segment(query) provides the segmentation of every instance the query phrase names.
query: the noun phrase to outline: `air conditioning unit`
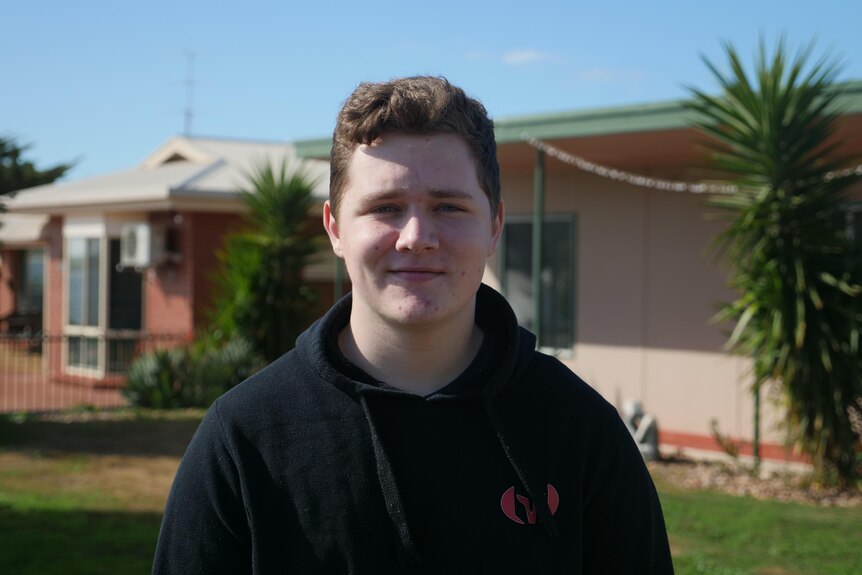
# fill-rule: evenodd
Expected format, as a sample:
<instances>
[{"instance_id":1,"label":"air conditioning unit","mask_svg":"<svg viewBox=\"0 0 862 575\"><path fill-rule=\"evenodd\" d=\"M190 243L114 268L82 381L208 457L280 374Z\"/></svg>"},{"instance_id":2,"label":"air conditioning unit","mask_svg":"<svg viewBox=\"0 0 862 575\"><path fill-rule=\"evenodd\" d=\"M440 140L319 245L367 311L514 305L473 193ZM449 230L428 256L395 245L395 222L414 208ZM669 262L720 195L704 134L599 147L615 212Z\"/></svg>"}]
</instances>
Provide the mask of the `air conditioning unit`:
<instances>
[{"instance_id":1,"label":"air conditioning unit","mask_svg":"<svg viewBox=\"0 0 862 575\"><path fill-rule=\"evenodd\" d=\"M129 267L139 269L154 265L157 261L159 256L156 252L156 238L150 223L132 223L123 225L121 232L120 245L120 267Z\"/></svg>"}]
</instances>

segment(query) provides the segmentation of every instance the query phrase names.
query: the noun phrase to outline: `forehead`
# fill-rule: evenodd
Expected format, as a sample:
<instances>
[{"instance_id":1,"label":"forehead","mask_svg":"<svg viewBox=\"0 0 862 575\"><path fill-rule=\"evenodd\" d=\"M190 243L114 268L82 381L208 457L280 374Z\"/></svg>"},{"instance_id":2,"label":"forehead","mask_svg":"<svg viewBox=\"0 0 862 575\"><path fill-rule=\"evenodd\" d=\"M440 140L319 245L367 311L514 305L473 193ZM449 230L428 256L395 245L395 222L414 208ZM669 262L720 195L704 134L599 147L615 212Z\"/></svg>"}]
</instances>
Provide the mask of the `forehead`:
<instances>
[{"instance_id":1,"label":"forehead","mask_svg":"<svg viewBox=\"0 0 862 575\"><path fill-rule=\"evenodd\" d=\"M431 189L446 188L473 190L480 190L477 172L477 164L466 142L462 137L454 134L415 135L411 134L385 134L372 144L356 146L348 166L346 191L390 186L395 187L426 187Z\"/></svg>"}]
</instances>

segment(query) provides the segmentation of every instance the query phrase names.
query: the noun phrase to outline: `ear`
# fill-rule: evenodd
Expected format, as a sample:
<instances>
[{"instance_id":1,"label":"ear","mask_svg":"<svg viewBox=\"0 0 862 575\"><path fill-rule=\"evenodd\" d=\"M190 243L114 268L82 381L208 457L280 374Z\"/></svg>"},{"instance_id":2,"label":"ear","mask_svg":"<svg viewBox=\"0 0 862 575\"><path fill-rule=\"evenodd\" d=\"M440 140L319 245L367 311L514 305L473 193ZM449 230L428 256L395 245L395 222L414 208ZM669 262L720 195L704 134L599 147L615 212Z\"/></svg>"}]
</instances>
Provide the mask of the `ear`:
<instances>
[{"instance_id":1,"label":"ear","mask_svg":"<svg viewBox=\"0 0 862 575\"><path fill-rule=\"evenodd\" d=\"M502 198L499 202L497 212L492 221L492 234L488 254L489 257L494 254L498 245L503 228L505 207Z\"/></svg>"},{"instance_id":2,"label":"ear","mask_svg":"<svg viewBox=\"0 0 862 575\"><path fill-rule=\"evenodd\" d=\"M323 224L331 243L333 251L338 258L343 258L343 252L341 248L340 234L337 222L331 208L330 201L328 200L324 202L323 211Z\"/></svg>"}]
</instances>

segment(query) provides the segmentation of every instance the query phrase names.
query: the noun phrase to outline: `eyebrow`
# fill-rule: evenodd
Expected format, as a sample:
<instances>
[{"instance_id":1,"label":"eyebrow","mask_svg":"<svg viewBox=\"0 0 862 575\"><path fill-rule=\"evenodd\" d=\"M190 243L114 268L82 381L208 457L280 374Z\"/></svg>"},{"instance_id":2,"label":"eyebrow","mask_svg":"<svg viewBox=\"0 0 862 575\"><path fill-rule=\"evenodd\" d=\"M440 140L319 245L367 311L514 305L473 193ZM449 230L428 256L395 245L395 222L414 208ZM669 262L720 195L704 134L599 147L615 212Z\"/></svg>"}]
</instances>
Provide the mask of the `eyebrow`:
<instances>
[{"instance_id":1,"label":"eyebrow","mask_svg":"<svg viewBox=\"0 0 862 575\"><path fill-rule=\"evenodd\" d=\"M433 189L428 192L429 196L435 199L457 199L470 200L475 199L473 195L465 191L454 189ZM367 194L363 199L363 203L370 203L393 199L403 195L403 190L396 189Z\"/></svg>"},{"instance_id":2,"label":"eyebrow","mask_svg":"<svg viewBox=\"0 0 862 575\"><path fill-rule=\"evenodd\" d=\"M428 193L431 197L439 199L472 199L475 197L473 195L467 192L460 190L451 190L445 189L443 190L432 190Z\"/></svg>"}]
</instances>

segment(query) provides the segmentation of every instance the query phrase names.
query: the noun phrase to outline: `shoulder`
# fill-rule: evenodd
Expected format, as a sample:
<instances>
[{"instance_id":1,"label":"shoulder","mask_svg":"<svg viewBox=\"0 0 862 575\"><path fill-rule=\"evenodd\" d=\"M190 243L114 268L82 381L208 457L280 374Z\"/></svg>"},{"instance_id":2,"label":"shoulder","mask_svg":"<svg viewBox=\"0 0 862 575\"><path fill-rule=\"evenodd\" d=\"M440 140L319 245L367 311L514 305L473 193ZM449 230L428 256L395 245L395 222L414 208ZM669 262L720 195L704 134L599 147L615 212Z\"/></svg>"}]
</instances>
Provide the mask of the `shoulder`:
<instances>
[{"instance_id":1,"label":"shoulder","mask_svg":"<svg viewBox=\"0 0 862 575\"><path fill-rule=\"evenodd\" d=\"M528 421L545 429L549 435L579 439L587 443L603 443L618 435L618 427L622 425L617 409L568 367L556 358L539 352L533 352L530 358L516 374L508 389L497 398L502 408L507 412L509 421Z\"/></svg>"},{"instance_id":2,"label":"shoulder","mask_svg":"<svg viewBox=\"0 0 862 575\"><path fill-rule=\"evenodd\" d=\"M570 410L583 411L593 413L597 411L601 413L603 417L612 416L617 419L617 411L608 401L569 367L557 358L535 350L532 356L531 360L519 374L515 387L522 393L546 397L548 402L560 403Z\"/></svg>"},{"instance_id":3,"label":"shoulder","mask_svg":"<svg viewBox=\"0 0 862 575\"><path fill-rule=\"evenodd\" d=\"M218 401L222 413L229 413L241 412L248 409L255 409L262 405L266 405L284 395L286 389L296 387L295 382L307 381L308 377L304 368L295 351L290 351L224 394Z\"/></svg>"},{"instance_id":4,"label":"shoulder","mask_svg":"<svg viewBox=\"0 0 862 575\"><path fill-rule=\"evenodd\" d=\"M342 412L345 396L337 388L322 380L316 372L309 367L294 349L286 354L220 397L211 408L225 433L232 435L239 433L246 436L283 432L302 427L310 418L323 417L332 412Z\"/></svg>"}]
</instances>

